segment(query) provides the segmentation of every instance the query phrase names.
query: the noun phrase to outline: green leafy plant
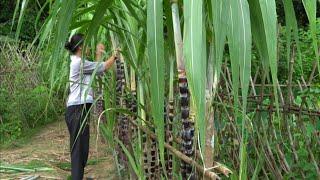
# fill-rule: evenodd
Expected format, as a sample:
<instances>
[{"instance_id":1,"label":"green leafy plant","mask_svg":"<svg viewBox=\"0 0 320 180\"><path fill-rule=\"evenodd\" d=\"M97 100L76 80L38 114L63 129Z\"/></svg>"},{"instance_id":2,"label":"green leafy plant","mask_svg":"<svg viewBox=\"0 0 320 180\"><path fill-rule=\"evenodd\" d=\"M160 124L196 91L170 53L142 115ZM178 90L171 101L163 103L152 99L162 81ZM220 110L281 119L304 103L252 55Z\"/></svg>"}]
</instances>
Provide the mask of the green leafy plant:
<instances>
[{"instance_id":1,"label":"green leafy plant","mask_svg":"<svg viewBox=\"0 0 320 180\"><path fill-rule=\"evenodd\" d=\"M163 109L164 103L169 94L171 102L174 93L173 88L178 86L177 79L186 78L185 91L189 91L190 104L185 105L185 116L189 124L195 124L195 131L190 131L188 144L178 139L184 135L176 135L183 125L178 123L175 134L176 147L182 146L186 147L181 154L175 156L182 161L193 162L194 167L190 166L188 171L202 173L206 176L217 177L217 172L228 176L231 170L209 168L218 162L205 162L215 154L218 160L230 166L235 172L231 178L246 179L252 175L257 178L310 177L316 174L310 172L312 168L319 175L317 143L307 143L317 141L309 134L316 130L311 127L310 120L295 111L288 115L287 108L280 95L290 95L292 89L282 89L278 87L280 82L287 80L290 85L301 76L308 76L302 66L305 60L315 59L312 63L318 63L318 42L316 26L316 0L302 1L310 26L310 31L307 36L298 32L297 17L291 0L283 0L286 25L285 34L279 30L275 0L202 1L160 1L152 0L116 1L72 0L67 1L47 1L50 5L50 13L35 40L39 40L39 49L52 52L44 63L49 84L49 95L53 95L56 90L62 89L67 81L67 68L66 53L61 49L70 32L81 32L86 34L85 45L93 49L98 39L109 44L111 38L112 49L121 47L121 57L125 60L123 65L124 77L121 81L121 94L115 97L114 77L110 78L110 86L105 87L104 98L107 106L107 115L111 120L103 130L108 139L113 140L121 124L127 129L128 111L120 108L127 108L128 97L136 90L137 98L137 111L134 124L141 128L131 142L135 145L128 145L126 141L118 142L114 152L124 152L131 166L132 173L140 177L163 178L167 176L164 162L166 137L164 126L166 124ZM262 94L266 92L272 94L260 99L251 97L251 81L252 59L256 66L260 66L259 81L262 85L268 83L268 89L262 86L257 92ZM208 144L207 129L213 131L216 127L209 129L211 113L218 114L214 122L224 129L218 129L214 136L218 145L214 148ZM177 67L169 79L170 57L176 57ZM176 114L182 113L180 108L183 97L177 97ZM183 174L182 169L176 168L174 174L179 177ZM129 136L129 132L125 131L118 139ZM301 102L305 108L311 108L308 102ZM155 132L156 136L152 138L146 131ZM311 163L298 160L309 157ZM303 38L308 38L308 45L304 45ZM290 104L292 97L284 97ZM115 163L120 155L115 153ZM292 65L297 75L293 76ZM219 96L227 92L226 98ZM186 127L181 134L188 132ZM41 88L33 91L43 92ZM117 109L117 113L108 113ZM223 68L223 60L227 60ZM255 52L252 58L252 48ZM181 119L179 114L175 119ZM21 17L17 23L21 24ZM310 57L304 59L304 55ZM282 72L280 67L286 70ZM250 98L256 101L251 102Z\"/></svg>"}]
</instances>

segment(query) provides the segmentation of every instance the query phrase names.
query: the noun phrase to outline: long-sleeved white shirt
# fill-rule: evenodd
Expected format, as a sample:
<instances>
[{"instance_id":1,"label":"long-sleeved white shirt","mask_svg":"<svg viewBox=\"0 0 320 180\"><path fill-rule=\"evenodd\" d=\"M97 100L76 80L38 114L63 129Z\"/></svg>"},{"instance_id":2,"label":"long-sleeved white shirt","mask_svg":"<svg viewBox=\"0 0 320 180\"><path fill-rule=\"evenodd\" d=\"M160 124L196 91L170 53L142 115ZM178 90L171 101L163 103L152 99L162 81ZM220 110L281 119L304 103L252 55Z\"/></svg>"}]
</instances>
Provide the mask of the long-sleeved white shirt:
<instances>
[{"instance_id":1,"label":"long-sleeved white shirt","mask_svg":"<svg viewBox=\"0 0 320 180\"><path fill-rule=\"evenodd\" d=\"M67 102L67 106L77 105L82 104L88 103L92 103L94 102L92 89L90 86L90 82L92 82L92 78L94 74L101 75L105 70L105 62L93 62L86 60L82 60L80 57L73 55L70 56L71 61L70 66L70 72L69 76L70 86L70 93Z\"/></svg>"}]
</instances>

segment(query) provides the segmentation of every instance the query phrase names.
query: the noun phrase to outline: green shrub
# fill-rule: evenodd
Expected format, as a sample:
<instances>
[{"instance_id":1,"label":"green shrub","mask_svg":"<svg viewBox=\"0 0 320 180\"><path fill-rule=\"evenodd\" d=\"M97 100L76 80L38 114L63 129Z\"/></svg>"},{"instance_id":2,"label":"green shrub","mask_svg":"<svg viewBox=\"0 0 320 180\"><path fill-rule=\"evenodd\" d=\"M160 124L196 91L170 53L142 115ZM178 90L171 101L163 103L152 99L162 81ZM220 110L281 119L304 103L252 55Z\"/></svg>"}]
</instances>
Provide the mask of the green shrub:
<instances>
[{"instance_id":1,"label":"green shrub","mask_svg":"<svg viewBox=\"0 0 320 180\"><path fill-rule=\"evenodd\" d=\"M311 34L310 28L306 28L302 29L303 28L299 29L299 43L301 51L302 67L302 69L299 62L298 61L298 53L299 52L295 51L295 59L294 66L293 79L294 83L297 80L301 80L301 76L303 76L306 81L308 80L313 68L313 64L315 61L316 56L313 47L312 43L313 41ZM288 78L288 63L287 59L286 36L286 29L284 26L280 31L278 48L279 50L279 61L278 78L280 82L284 83ZM317 22L317 33L318 45L320 45L320 17ZM320 79L318 78L313 80L314 83L319 83ZM293 41L293 36L292 39Z\"/></svg>"},{"instance_id":2,"label":"green shrub","mask_svg":"<svg viewBox=\"0 0 320 180\"><path fill-rule=\"evenodd\" d=\"M45 124L55 119L52 118L56 118L56 114L52 103L48 103L49 97L49 90L45 87L40 85L40 86L35 87L34 89L30 89L24 92L25 93L21 93L17 96L17 100L20 101L19 104L21 112L26 121L24 122L26 123L28 127L36 127L37 125L41 125Z\"/></svg>"},{"instance_id":3,"label":"green shrub","mask_svg":"<svg viewBox=\"0 0 320 180\"><path fill-rule=\"evenodd\" d=\"M40 58L39 53L31 49L29 50L23 46L19 46L15 44L5 44L0 46L0 64L1 68L0 81L0 130L1 143L9 143L21 137L33 129L58 119L58 117L62 112L64 105L62 98L58 95L50 97L50 90L41 76L42 76L39 70L39 60Z\"/></svg>"},{"instance_id":4,"label":"green shrub","mask_svg":"<svg viewBox=\"0 0 320 180\"><path fill-rule=\"evenodd\" d=\"M11 141L21 136L22 127L22 123L17 115L18 114L14 112L12 108L12 99L10 99L9 94L7 90L1 87L0 92L0 118L1 122L0 129L1 143L3 143L6 141Z\"/></svg>"}]
</instances>

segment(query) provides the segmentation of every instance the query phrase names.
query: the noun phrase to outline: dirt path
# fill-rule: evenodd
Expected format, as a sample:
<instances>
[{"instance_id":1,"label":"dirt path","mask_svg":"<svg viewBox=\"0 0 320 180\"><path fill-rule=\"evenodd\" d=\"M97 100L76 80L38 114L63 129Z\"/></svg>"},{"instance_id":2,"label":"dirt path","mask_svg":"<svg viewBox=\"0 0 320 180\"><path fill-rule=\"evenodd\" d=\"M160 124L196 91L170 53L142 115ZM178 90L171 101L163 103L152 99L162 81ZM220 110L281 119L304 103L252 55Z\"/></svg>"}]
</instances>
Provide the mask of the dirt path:
<instances>
[{"instance_id":1,"label":"dirt path","mask_svg":"<svg viewBox=\"0 0 320 180\"><path fill-rule=\"evenodd\" d=\"M0 159L1 165L7 166L14 165L15 167L18 165L22 165L22 167L42 167L53 168L49 171L37 172L26 172L16 173L0 172L0 179L21 179L29 176L38 177L37 179L66 179L70 173L69 134L68 134L66 125L64 121L60 119L60 121L50 124L45 127L33 137L29 140L27 144L17 148L0 150ZM96 131L91 124L90 131L91 135L90 142L90 148L88 165L85 170L85 177L91 177L95 179L117 179L117 175L114 162L110 148L105 144L101 142L101 136L96 142Z\"/></svg>"}]
</instances>

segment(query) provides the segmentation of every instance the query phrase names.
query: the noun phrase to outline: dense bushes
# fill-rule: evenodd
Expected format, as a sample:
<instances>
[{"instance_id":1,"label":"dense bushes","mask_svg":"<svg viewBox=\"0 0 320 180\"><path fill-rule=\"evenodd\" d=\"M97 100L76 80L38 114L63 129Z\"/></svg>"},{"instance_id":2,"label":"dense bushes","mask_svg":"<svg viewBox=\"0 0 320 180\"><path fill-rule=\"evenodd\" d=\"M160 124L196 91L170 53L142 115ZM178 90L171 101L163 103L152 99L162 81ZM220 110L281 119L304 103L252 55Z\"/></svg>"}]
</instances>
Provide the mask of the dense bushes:
<instances>
[{"instance_id":1,"label":"dense bushes","mask_svg":"<svg viewBox=\"0 0 320 180\"><path fill-rule=\"evenodd\" d=\"M26 48L25 46L19 46L11 44L2 44L0 47L1 51L0 56L0 64L1 68L0 73L0 124L1 122L0 129L1 143L4 143L12 141L20 137L31 129L55 120L62 114L62 107L65 105L59 96L50 97L49 94L50 90L46 84L42 79L42 75L39 72L39 62L40 56L35 50Z\"/></svg>"},{"instance_id":2,"label":"dense bushes","mask_svg":"<svg viewBox=\"0 0 320 180\"><path fill-rule=\"evenodd\" d=\"M316 57L314 49L312 43L313 41L311 33L310 28L306 27L307 28L299 28L299 44L301 52L301 63L299 62L297 49L295 47L295 56L293 68L293 82L296 83L298 79L300 82L302 75L307 82L313 69L314 64ZM286 82L288 79L289 70L289 66L287 58L287 47L286 32L287 30L285 26L283 26L279 28L278 47L278 79L281 84ZM260 67L261 72L261 59L257 50L254 46L253 48L252 53L252 76L254 77L258 67ZM318 45L320 45L320 18L318 18L317 25L317 33ZM316 77L312 80L314 84L320 83L320 78ZM258 83L261 83L260 75L257 80ZM292 43L296 46L292 36ZM315 75L318 74L316 70Z\"/></svg>"},{"instance_id":3,"label":"dense bushes","mask_svg":"<svg viewBox=\"0 0 320 180\"><path fill-rule=\"evenodd\" d=\"M301 57L302 63L300 64L298 60L298 53L296 49L295 53L295 57L293 77L293 81L300 80L302 75L307 81L309 77L313 68L314 63L316 59L316 57L312 42L313 41L311 33L310 28L302 28L300 29L299 30L299 44L301 52ZM288 74L288 67L286 43L286 31L287 31L285 27L284 27L280 30L279 45L278 43L279 57L279 64L278 77L280 82L284 82L287 80ZM320 45L320 18L318 18L317 25L317 33L318 45ZM316 83L320 83L320 78L316 78L313 82Z\"/></svg>"}]
</instances>

